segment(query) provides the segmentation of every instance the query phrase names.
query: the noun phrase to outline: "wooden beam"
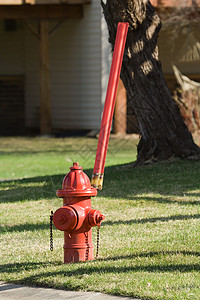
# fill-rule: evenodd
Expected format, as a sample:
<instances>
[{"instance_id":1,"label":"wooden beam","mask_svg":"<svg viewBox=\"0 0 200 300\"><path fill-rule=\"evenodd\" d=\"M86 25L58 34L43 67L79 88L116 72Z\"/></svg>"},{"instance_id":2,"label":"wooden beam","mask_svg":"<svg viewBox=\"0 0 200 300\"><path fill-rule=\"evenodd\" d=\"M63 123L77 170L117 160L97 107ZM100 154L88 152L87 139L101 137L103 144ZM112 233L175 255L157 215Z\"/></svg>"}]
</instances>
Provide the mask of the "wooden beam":
<instances>
[{"instance_id":1,"label":"wooden beam","mask_svg":"<svg viewBox=\"0 0 200 300\"><path fill-rule=\"evenodd\" d=\"M47 20L41 20L40 23L40 133L43 135L47 135L51 134L51 113L50 92L50 85L49 64L49 41L48 37L49 33L48 22Z\"/></svg>"},{"instance_id":2,"label":"wooden beam","mask_svg":"<svg viewBox=\"0 0 200 300\"><path fill-rule=\"evenodd\" d=\"M114 119L114 132L115 134L124 135L126 134L127 124L127 100L126 91L123 84L121 78L119 81L117 92L115 108Z\"/></svg>"},{"instance_id":3,"label":"wooden beam","mask_svg":"<svg viewBox=\"0 0 200 300\"><path fill-rule=\"evenodd\" d=\"M25 1L22 0L0 0L0 5L20 5L25 4L23 2Z\"/></svg>"},{"instance_id":4,"label":"wooden beam","mask_svg":"<svg viewBox=\"0 0 200 300\"><path fill-rule=\"evenodd\" d=\"M0 0L0 5L22 5L26 4L37 5L52 5L57 4L55 5L70 4L84 4L92 2L89 0Z\"/></svg>"},{"instance_id":5,"label":"wooden beam","mask_svg":"<svg viewBox=\"0 0 200 300\"><path fill-rule=\"evenodd\" d=\"M24 5L20 6L16 5L11 6L9 5L3 5L1 6L0 7L0 18L7 19L61 19L79 19L83 17L83 6L81 5L33 5L35 6L29 5Z\"/></svg>"},{"instance_id":6,"label":"wooden beam","mask_svg":"<svg viewBox=\"0 0 200 300\"><path fill-rule=\"evenodd\" d=\"M32 33L33 35L39 39L40 39L40 34L39 36L38 30L35 29L28 21L24 21L24 23L29 29Z\"/></svg>"},{"instance_id":7,"label":"wooden beam","mask_svg":"<svg viewBox=\"0 0 200 300\"><path fill-rule=\"evenodd\" d=\"M61 4L84 4L92 2L89 0L25 0L26 5L27 4L36 5L42 5L42 4L46 5Z\"/></svg>"}]
</instances>

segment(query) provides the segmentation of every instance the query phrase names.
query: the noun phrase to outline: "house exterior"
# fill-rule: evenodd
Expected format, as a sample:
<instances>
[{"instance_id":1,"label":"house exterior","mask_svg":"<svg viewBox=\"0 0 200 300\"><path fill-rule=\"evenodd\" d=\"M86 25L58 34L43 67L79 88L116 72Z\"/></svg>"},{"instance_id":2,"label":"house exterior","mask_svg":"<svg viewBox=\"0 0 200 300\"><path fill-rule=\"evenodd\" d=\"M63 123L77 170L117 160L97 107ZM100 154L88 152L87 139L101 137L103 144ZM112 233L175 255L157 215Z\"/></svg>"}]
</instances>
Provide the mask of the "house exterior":
<instances>
[{"instance_id":1,"label":"house exterior","mask_svg":"<svg viewBox=\"0 0 200 300\"><path fill-rule=\"evenodd\" d=\"M107 28L102 13L100 0L0 0L0 131L0 135L22 134L40 131L41 134L47 134L78 130L89 131L99 129L109 73L111 59L110 48L107 39ZM174 55L170 50L172 48L169 42L168 33L161 31L159 42L160 56L166 78L171 85L174 81L173 72L171 65ZM181 72L192 75L194 79L199 76L200 65L199 61L192 63L178 62ZM179 1L150 0L157 9L176 6ZM123 101L122 116L117 118L124 119L126 112L126 96L123 91L123 87L120 83L118 98L122 100L116 102ZM179 37L174 50L177 54L185 41L184 35ZM125 125L120 124L119 128L125 128ZM188 1L188 5L193 1Z\"/></svg>"},{"instance_id":2,"label":"house exterior","mask_svg":"<svg viewBox=\"0 0 200 300\"><path fill-rule=\"evenodd\" d=\"M109 66L109 45L104 43L106 27L102 22L103 18L99 0L92 0L90 4L80 0L61 1L51 0L12 0L6 1L0 1L0 103L1 125L0 134L20 134L41 128L40 120L41 92L40 82L46 87L43 96L47 109L43 114L50 118L50 130L42 129L42 134L71 130L96 130L100 127L102 107L105 95L102 91L106 88ZM46 45L41 46L41 24L42 20L48 20L48 42L48 50L44 49ZM44 79L45 73L47 74L48 80ZM50 60L45 61L48 55ZM41 66L41 60L43 60L43 65ZM63 8L58 11L58 7ZM41 76L41 67L43 72Z\"/></svg>"}]
</instances>

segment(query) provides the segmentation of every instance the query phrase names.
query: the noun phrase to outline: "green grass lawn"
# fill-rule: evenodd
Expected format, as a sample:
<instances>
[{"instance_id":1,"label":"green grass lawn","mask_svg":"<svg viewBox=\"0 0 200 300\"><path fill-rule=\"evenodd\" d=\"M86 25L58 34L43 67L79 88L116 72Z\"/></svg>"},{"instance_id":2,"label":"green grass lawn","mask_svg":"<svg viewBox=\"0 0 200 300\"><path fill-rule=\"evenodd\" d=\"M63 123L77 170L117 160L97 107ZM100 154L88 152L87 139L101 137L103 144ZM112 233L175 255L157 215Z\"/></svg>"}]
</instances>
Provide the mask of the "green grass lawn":
<instances>
[{"instance_id":1,"label":"green grass lawn","mask_svg":"<svg viewBox=\"0 0 200 300\"><path fill-rule=\"evenodd\" d=\"M187 299L200 299L200 171L200 162L178 161L131 169L129 163L136 159L136 139L110 139L105 172L103 191L98 191L98 196L92 199L93 208L98 209L104 214L106 218L101 227L99 260L63 265L63 232L54 229L54 252L49 251L49 220L50 210L54 211L62 205L62 199L56 198L56 190L61 188L63 178L74 161L78 161L90 178L94 163L97 139L86 138L47 139L43 138L0 138L0 203L1 244L0 248L1 256L1 275L0 280L24 284L51 287L72 290L97 291L118 295L137 297L144 299L176 300ZM96 248L96 228L93 228L93 243Z\"/></svg>"}]
</instances>

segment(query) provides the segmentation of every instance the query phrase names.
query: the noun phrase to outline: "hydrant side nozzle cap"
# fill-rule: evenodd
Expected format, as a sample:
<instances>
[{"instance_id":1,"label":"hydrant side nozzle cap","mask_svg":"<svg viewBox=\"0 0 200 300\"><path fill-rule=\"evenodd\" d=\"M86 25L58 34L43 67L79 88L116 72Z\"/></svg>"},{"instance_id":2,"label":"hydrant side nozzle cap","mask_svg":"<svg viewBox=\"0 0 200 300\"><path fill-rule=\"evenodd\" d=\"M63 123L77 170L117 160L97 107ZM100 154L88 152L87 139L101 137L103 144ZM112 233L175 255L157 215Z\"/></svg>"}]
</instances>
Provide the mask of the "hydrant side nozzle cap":
<instances>
[{"instance_id":1,"label":"hydrant side nozzle cap","mask_svg":"<svg viewBox=\"0 0 200 300\"><path fill-rule=\"evenodd\" d=\"M101 222L101 221L105 219L105 216L100 213L100 211L93 209L89 211L88 216L88 220L91 227L96 226L100 226Z\"/></svg>"},{"instance_id":2,"label":"hydrant side nozzle cap","mask_svg":"<svg viewBox=\"0 0 200 300\"><path fill-rule=\"evenodd\" d=\"M72 229L76 227L78 220L77 216L73 208L69 206L64 206L56 210L53 216L53 221L56 228L62 231L72 230Z\"/></svg>"},{"instance_id":3,"label":"hydrant side nozzle cap","mask_svg":"<svg viewBox=\"0 0 200 300\"><path fill-rule=\"evenodd\" d=\"M103 215L101 215L100 218L101 220L105 220L105 216Z\"/></svg>"}]
</instances>

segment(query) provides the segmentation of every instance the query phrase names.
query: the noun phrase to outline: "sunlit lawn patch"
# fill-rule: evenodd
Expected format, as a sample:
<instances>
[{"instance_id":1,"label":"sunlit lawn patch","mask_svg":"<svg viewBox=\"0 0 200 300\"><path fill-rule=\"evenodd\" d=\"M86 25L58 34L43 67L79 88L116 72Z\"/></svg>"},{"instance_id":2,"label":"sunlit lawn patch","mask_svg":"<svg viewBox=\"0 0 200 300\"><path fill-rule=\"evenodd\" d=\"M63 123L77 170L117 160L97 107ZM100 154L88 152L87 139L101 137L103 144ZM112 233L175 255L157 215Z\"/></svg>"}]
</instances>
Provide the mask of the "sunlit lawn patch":
<instances>
[{"instance_id":1,"label":"sunlit lawn patch","mask_svg":"<svg viewBox=\"0 0 200 300\"><path fill-rule=\"evenodd\" d=\"M106 217L101 227L100 234L100 256L98 260L67 265L63 265L63 233L54 229L54 252L49 251L49 215L51 210L55 210L62 205L62 200L55 197L56 190L61 187L63 177L68 171L73 161L78 161L90 177L94 162L97 140L89 138L61 139L27 138L0 138L0 173L1 227L1 280L13 282L75 290L99 291L107 293L151 299L169 300L178 299L199 299L200 289L199 263L200 249L200 198L200 177L199 172L200 162L179 161L138 168L128 168L127 164L135 160L136 154L136 142L133 138L129 140L111 139L110 141L105 173L104 187L92 201L93 207L100 210ZM96 229L93 228L93 242L96 249Z\"/></svg>"}]
</instances>

